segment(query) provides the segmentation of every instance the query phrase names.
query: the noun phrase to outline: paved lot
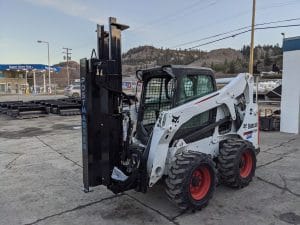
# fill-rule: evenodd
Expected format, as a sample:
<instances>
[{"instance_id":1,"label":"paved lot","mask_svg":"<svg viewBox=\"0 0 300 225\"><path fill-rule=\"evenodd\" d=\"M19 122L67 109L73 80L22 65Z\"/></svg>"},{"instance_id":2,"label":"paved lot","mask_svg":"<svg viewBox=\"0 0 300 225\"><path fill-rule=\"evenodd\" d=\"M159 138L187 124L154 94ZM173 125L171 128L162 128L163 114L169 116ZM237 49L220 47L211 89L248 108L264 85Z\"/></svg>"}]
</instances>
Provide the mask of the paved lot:
<instances>
[{"instance_id":1,"label":"paved lot","mask_svg":"<svg viewBox=\"0 0 300 225\"><path fill-rule=\"evenodd\" d=\"M300 136L278 133L262 133L261 153L258 157L258 167L255 180L245 189L235 190L222 186L218 187L215 194L208 207L198 212L181 212L166 199L162 186L156 186L146 194L137 193L132 191L119 195L114 195L104 187L97 187L92 192L85 194L82 189L81 143L80 116L62 117L52 115L48 117L25 120L12 120L0 114L0 224L6 225L23 224L51 224L55 225L64 224L126 224L130 225L137 224L249 224L300 224Z\"/></svg>"}]
</instances>

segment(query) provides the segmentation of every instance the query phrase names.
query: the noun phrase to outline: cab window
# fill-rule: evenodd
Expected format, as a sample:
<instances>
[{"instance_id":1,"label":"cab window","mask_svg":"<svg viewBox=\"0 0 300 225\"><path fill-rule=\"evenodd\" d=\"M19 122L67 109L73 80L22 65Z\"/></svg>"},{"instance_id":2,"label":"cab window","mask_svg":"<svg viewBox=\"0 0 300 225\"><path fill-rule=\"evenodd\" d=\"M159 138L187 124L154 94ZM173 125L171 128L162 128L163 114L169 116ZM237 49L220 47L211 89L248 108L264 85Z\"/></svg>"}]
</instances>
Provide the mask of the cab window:
<instances>
[{"instance_id":1,"label":"cab window","mask_svg":"<svg viewBox=\"0 0 300 225\"><path fill-rule=\"evenodd\" d=\"M203 96L208 94L214 91L214 87L213 82L211 76L205 75L187 75L182 78L181 86L179 92L179 105Z\"/></svg>"},{"instance_id":2,"label":"cab window","mask_svg":"<svg viewBox=\"0 0 300 225\"><path fill-rule=\"evenodd\" d=\"M155 78L151 78L145 85L145 94L144 98L145 98L143 106L144 111L143 116L143 125L149 125L153 126L157 119L161 111L168 110L173 107L172 106L172 102L174 91L174 87L175 83L174 79L173 79L169 77L159 77Z\"/></svg>"}]
</instances>

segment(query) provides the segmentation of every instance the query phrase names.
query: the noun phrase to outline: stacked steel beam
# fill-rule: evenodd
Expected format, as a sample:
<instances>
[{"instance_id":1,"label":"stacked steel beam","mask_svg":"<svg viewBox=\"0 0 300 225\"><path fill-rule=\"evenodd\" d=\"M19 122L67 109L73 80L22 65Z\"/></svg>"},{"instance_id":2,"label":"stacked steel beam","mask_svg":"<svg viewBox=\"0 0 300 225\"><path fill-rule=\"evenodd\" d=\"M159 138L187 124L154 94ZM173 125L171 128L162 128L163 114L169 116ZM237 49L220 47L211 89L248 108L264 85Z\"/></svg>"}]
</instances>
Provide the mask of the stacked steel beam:
<instances>
[{"instance_id":1,"label":"stacked steel beam","mask_svg":"<svg viewBox=\"0 0 300 225\"><path fill-rule=\"evenodd\" d=\"M31 118L45 116L50 113L59 115L63 116L80 115L81 113L81 100L78 98L64 98L66 99L44 100L37 100L26 102L20 101L16 101L0 102L0 112L9 116L16 118L22 119L27 118Z\"/></svg>"}]
</instances>

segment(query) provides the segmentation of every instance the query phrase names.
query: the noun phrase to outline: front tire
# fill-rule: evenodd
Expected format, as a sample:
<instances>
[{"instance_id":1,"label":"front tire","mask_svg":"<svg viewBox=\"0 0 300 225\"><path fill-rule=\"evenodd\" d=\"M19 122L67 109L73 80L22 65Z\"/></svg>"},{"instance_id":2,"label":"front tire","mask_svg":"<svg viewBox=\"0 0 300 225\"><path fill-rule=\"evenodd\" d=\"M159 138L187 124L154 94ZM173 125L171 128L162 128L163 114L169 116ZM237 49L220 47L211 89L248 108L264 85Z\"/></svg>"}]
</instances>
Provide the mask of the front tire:
<instances>
[{"instance_id":1,"label":"front tire","mask_svg":"<svg viewBox=\"0 0 300 225\"><path fill-rule=\"evenodd\" d=\"M247 186L251 182L254 175L255 175L256 163L256 157L255 150L253 146L250 142L235 138L233 139L229 139L221 143L219 152L218 161L218 170L220 177L221 182L226 185L231 187L240 188Z\"/></svg>"},{"instance_id":2,"label":"front tire","mask_svg":"<svg viewBox=\"0 0 300 225\"><path fill-rule=\"evenodd\" d=\"M189 151L175 155L175 160L172 164L168 176L165 181L166 185L166 192L170 200L176 204L182 209L200 209L206 206L212 197L215 190L216 184L216 177L215 164L211 158L206 154Z\"/></svg>"}]
</instances>

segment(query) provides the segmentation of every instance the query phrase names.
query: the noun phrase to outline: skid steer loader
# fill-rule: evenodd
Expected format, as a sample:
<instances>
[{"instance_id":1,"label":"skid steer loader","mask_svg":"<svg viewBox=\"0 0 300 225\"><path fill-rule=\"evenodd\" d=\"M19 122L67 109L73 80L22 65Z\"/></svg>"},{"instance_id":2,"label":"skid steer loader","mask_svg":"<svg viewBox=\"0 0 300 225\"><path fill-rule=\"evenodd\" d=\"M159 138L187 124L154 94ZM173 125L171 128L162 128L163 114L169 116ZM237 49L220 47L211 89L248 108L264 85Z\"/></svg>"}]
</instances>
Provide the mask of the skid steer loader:
<instances>
[{"instance_id":1,"label":"skid steer loader","mask_svg":"<svg viewBox=\"0 0 300 225\"><path fill-rule=\"evenodd\" d=\"M133 103L129 97L122 92L121 51L121 31L129 27L118 23L115 18L109 18L109 32L105 31L104 26L97 25L97 51L93 50L90 59L82 59L80 63L82 110L82 135L83 177L84 189L87 193L90 187L104 185L114 193L118 193L133 189L140 192L145 192L159 181L163 179L168 197L182 209L202 209L212 197L218 182L237 188L245 187L250 183L254 175L256 167L256 156L259 151L258 141L259 137L257 104L253 100L253 77L248 74L240 74L227 85L221 89L217 90L213 71L209 68L169 65L136 71L136 77L142 84L142 89L138 103Z\"/></svg>"}]
</instances>

